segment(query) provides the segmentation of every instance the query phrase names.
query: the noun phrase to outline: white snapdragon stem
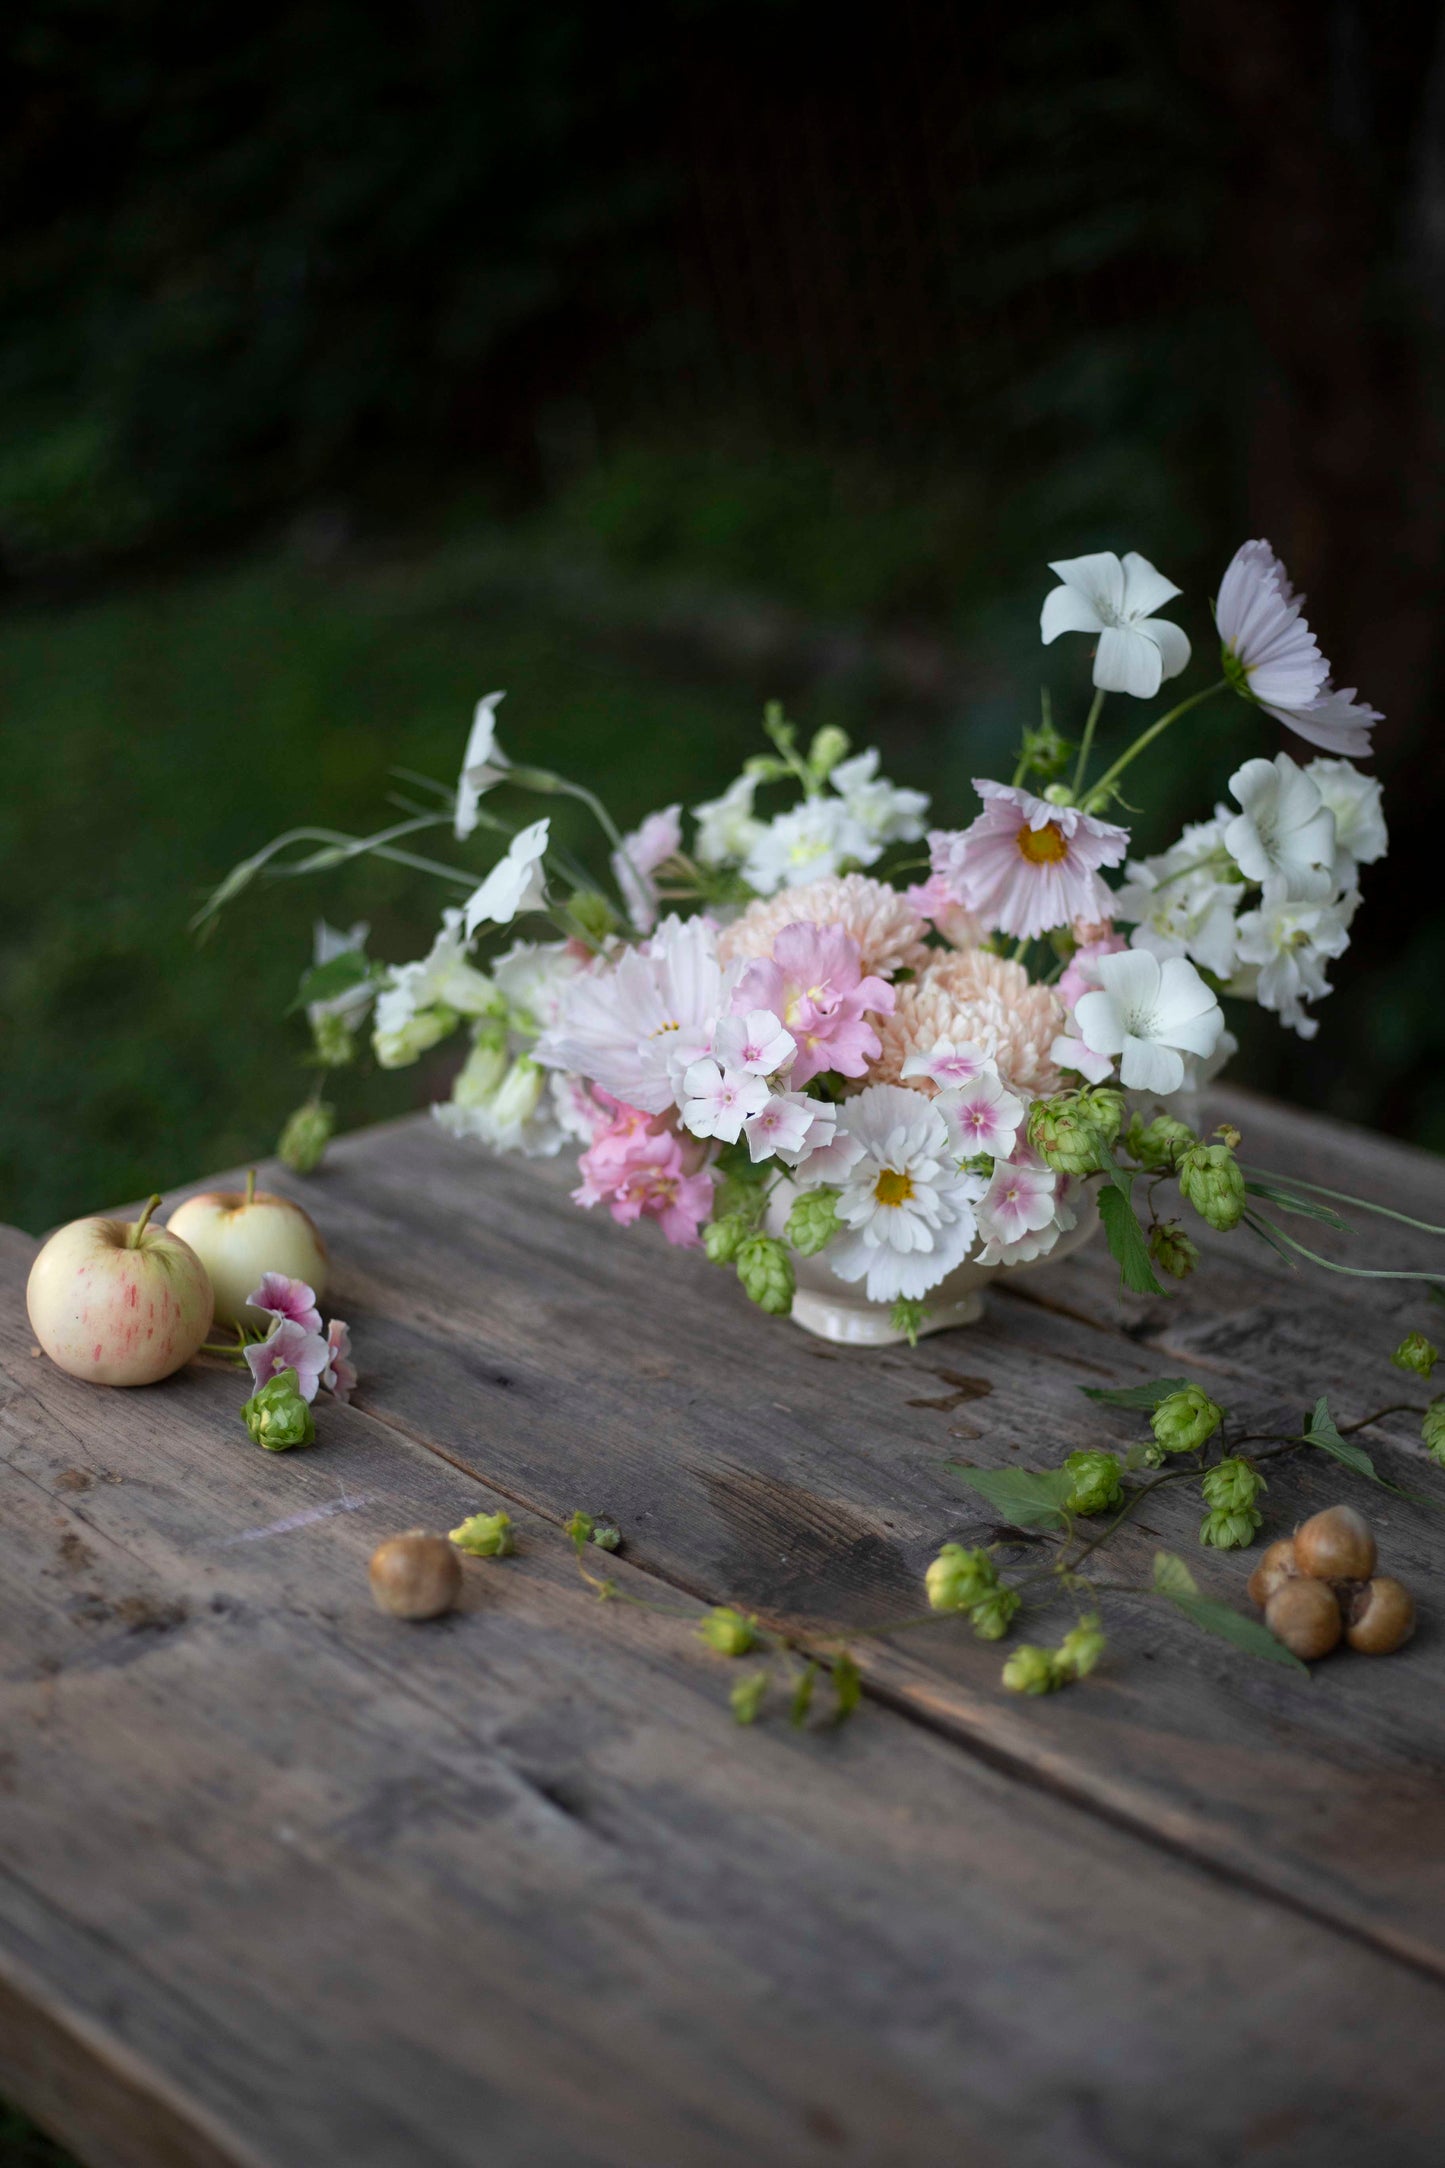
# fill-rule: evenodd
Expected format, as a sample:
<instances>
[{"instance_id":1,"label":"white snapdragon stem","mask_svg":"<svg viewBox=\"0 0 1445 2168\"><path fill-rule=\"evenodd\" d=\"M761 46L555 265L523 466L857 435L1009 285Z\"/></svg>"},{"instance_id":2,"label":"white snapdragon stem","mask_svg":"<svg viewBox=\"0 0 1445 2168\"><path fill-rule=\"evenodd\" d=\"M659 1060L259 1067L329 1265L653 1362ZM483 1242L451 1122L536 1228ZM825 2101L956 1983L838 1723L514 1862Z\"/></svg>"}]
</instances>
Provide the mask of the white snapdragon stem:
<instances>
[{"instance_id":1,"label":"white snapdragon stem","mask_svg":"<svg viewBox=\"0 0 1445 2168\"><path fill-rule=\"evenodd\" d=\"M1229 688L1228 679L1222 679L1182 701L1149 726L1113 764L1089 793L1084 808L1087 812L1102 807L1112 786L1134 759L1180 717L1209 698Z\"/></svg>"}]
</instances>

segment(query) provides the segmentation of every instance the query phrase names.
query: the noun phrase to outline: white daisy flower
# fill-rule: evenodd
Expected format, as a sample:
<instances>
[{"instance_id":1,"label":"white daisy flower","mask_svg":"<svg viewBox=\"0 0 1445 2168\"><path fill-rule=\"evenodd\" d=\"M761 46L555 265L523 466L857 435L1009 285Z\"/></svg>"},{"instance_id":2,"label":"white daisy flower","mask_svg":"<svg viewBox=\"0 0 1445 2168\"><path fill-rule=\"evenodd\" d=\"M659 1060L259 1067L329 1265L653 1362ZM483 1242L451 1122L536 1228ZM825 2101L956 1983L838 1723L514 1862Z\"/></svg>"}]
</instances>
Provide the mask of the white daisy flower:
<instances>
[{"instance_id":1,"label":"white daisy flower","mask_svg":"<svg viewBox=\"0 0 1445 2168\"><path fill-rule=\"evenodd\" d=\"M966 1257L977 1232L975 1202L985 1186L981 1177L962 1173L951 1156L947 1125L930 1100L899 1085L874 1085L839 1108L839 1126L858 1150L836 1206L844 1229L826 1252L833 1272L845 1282L865 1281L870 1301L920 1300Z\"/></svg>"},{"instance_id":2,"label":"white daisy flower","mask_svg":"<svg viewBox=\"0 0 1445 2168\"><path fill-rule=\"evenodd\" d=\"M1166 1096L1181 1089L1185 1078L1185 1054L1206 1057L1212 1053L1225 1024L1219 1003L1194 966L1181 956L1161 960L1146 949L1130 949L1097 958L1100 988L1080 996L1074 1018L1086 1047L1096 1054L1118 1057L1120 1081L1125 1088Z\"/></svg>"},{"instance_id":3,"label":"white daisy flower","mask_svg":"<svg viewBox=\"0 0 1445 2168\"><path fill-rule=\"evenodd\" d=\"M1248 880L1260 883L1276 878L1286 881L1293 896L1317 895L1328 889L1336 845L1334 820L1315 781L1282 752L1272 762L1259 757L1246 762L1229 780L1229 789L1242 811L1225 823L1224 844Z\"/></svg>"},{"instance_id":4,"label":"white daisy flower","mask_svg":"<svg viewBox=\"0 0 1445 2168\"><path fill-rule=\"evenodd\" d=\"M1182 591L1136 552L1126 553L1122 560L1110 551L1049 564L1063 583L1046 596L1041 613L1041 638L1046 645L1068 630L1098 634L1092 681L1100 691L1124 692L1140 698L1152 698L1164 680L1178 675L1190 661L1190 642L1181 629L1153 614Z\"/></svg>"}]
</instances>

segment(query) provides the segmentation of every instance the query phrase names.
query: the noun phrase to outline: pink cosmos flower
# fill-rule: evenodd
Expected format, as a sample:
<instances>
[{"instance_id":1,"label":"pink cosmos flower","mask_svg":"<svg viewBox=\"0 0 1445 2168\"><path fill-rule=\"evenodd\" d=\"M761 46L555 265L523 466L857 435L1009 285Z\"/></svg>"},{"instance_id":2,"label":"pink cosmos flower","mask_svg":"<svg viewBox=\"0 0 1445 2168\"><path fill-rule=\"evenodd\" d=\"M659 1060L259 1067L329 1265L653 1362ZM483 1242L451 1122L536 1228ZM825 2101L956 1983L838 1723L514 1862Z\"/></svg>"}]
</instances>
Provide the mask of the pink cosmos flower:
<instances>
[{"instance_id":1,"label":"pink cosmos flower","mask_svg":"<svg viewBox=\"0 0 1445 2168\"><path fill-rule=\"evenodd\" d=\"M1222 644L1226 673L1238 688L1275 718L1308 742L1340 755L1371 756L1371 731L1382 716L1358 698L1354 688L1339 690L1332 683L1329 667L1303 614L1304 597L1295 593L1284 566L1267 541L1256 538L1241 545L1223 575L1216 603L1216 619Z\"/></svg>"},{"instance_id":2,"label":"pink cosmos flower","mask_svg":"<svg viewBox=\"0 0 1445 2168\"><path fill-rule=\"evenodd\" d=\"M321 1383L343 1405L348 1401L357 1384L357 1373L350 1360L351 1348L350 1330L347 1324L339 1320L331 1320L327 1328L328 1364L322 1374Z\"/></svg>"},{"instance_id":3,"label":"pink cosmos flower","mask_svg":"<svg viewBox=\"0 0 1445 2168\"><path fill-rule=\"evenodd\" d=\"M740 981L733 1002L735 1013L764 1008L779 1018L798 1044L789 1079L797 1087L830 1068L850 1077L863 1076L882 1046L866 1014L891 1015L895 999L892 988L879 978L862 976L858 945L839 927L797 922L779 932L769 958L751 962Z\"/></svg>"},{"instance_id":4,"label":"pink cosmos flower","mask_svg":"<svg viewBox=\"0 0 1445 2168\"><path fill-rule=\"evenodd\" d=\"M977 779L974 786L985 802L985 810L968 829L938 842L948 845L941 868L957 894L990 926L1017 938L1032 938L1080 917L1107 916L1112 898L1097 869L1118 864L1127 850L1128 831L1069 806L1056 806L1020 788Z\"/></svg>"},{"instance_id":5,"label":"pink cosmos flower","mask_svg":"<svg viewBox=\"0 0 1445 2168\"><path fill-rule=\"evenodd\" d=\"M837 1116L834 1106L797 1091L772 1093L763 1107L743 1123L751 1158L755 1163L774 1155L788 1165L795 1165L815 1151L831 1145L835 1136Z\"/></svg>"},{"instance_id":6,"label":"pink cosmos flower","mask_svg":"<svg viewBox=\"0 0 1445 2168\"><path fill-rule=\"evenodd\" d=\"M1099 989L1101 982L1096 963L1101 956L1121 952L1127 945L1124 938L1110 930L1104 935L1082 944L1075 952L1057 984L1059 997L1071 1014L1082 994Z\"/></svg>"},{"instance_id":7,"label":"pink cosmos flower","mask_svg":"<svg viewBox=\"0 0 1445 2168\"><path fill-rule=\"evenodd\" d=\"M304 1282L277 1272L267 1272L259 1286L247 1299L249 1305L278 1318L291 1320L310 1333L320 1333L321 1319L314 1290Z\"/></svg>"},{"instance_id":8,"label":"pink cosmos flower","mask_svg":"<svg viewBox=\"0 0 1445 2168\"><path fill-rule=\"evenodd\" d=\"M990 1069L956 1090L943 1091L932 1103L948 1125L951 1144L962 1158L986 1154L1004 1159L1014 1148L1025 1110L1024 1102L1006 1089L994 1068Z\"/></svg>"},{"instance_id":9,"label":"pink cosmos flower","mask_svg":"<svg viewBox=\"0 0 1445 2168\"><path fill-rule=\"evenodd\" d=\"M649 934L656 923L659 899L652 873L681 849L681 808L679 803L648 816L639 829L624 837L621 848L612 854L611 867L633 923L641 934Z\"/></svg>"},{"instance_id":10,"label":"pink cosmos flower","mask_svg":"<svg viewBox=\"0 0 1445 2168\"><path fill-rule=\"evenodd\" d=\"M309 1331L293 1318L280 1317L266 1341L249 1345L243 1351L258 1390L286 1369L295 1369L300 1395L308 1402L314 1399L324 1372L331 1362L331 1348L319 1331Z\"/></svg>"},{"instance_id":11,"label":"pink cosmos flower","mask_svg":"<svg viewBox=\"0 0 1445 2168\"><path fill-rule=\"evenodd\" d=\"M690 1132L696 1137L714 1137L727 1144L737 1141L746 1117L756 1116L770 1098L765 1078L739 1068L725 1067L709 1057L688 1065L682 1083L682 1120Z\"/></svg>"},{"instance_id":12,"label":"pink cosmos flower","mask_svg":"<svg viewBox=\"0 0 1445 2168\"><path fill-rule=\"evenodd\" d=\"M955 1042L944 1038L930 1050L911 1053L903 1062L901 1073L903 1079L926 1077L944 1092L968 1085L986 1074L997 1073L993 1060L982 1048L970 1042Z\"/></svg>"}]
</instances>

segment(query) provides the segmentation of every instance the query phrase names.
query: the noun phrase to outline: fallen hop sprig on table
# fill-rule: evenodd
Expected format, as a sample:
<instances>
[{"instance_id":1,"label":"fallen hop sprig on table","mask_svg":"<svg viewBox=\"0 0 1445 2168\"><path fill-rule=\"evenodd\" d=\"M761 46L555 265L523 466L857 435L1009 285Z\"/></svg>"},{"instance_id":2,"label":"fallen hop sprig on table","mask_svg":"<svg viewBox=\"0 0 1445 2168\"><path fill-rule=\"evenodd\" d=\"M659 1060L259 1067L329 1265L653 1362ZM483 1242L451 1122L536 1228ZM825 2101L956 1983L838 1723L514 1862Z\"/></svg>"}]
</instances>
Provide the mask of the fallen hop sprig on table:
<instances>
[{"instance_id":1,"label":"fallen hop sprig on table","mask_svg":"<svg viewBox=\"0 0 1445 2168\"><path fill-rule=\"evenodd\" d=\"M480 1558L508 1556L516 1549L511 1516L503 1509L494 1514L474 1514L449 1532L449 1541L466 1554Z\"/></svg>"},{"instance_id":2,"label":"fallen hop sprig on table","mask_svg":"<svg viewBox=\"0 0 1445 2168\"><path fill-rule=\"evenodd\" d=\"M299 1390L297 1372L288 1368L274 1376L244 1403L241 1413L251 1438L267 1450L280 1451L313 1443L316 1435L312 1408Z\"/></svg>"}]
</instances>

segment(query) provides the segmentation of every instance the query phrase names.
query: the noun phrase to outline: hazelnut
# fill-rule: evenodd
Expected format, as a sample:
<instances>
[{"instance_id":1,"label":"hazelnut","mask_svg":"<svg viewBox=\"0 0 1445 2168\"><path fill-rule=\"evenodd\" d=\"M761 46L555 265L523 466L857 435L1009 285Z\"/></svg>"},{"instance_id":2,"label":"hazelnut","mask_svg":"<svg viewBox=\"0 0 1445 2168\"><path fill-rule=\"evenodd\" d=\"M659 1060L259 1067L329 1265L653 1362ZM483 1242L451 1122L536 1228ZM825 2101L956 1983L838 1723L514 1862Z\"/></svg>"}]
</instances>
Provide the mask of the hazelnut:
<instances>
[{"instance_id":1,"label":"hazelnut","mask_svg":"<svg viewBox=\"0 0 1445 2168\"><path fill-rule=\"evenodd\" d=\"M1276 1590L1299 1572L1292 1538L1283 1538L1273 1542L1264 1550L1247 1584L1248 1596L1258 1606L1263 1609Z\"/></svg>"},{"instance_id":2,"label":"hazelnut","mask_svg":"<svg viewBox=\"0 0 1445 2168\"><path fill-rule=\"evenodd\" d=\"M1346 1607L1346 1637L1350 1646L1364 1653L1377 1654L1392 1653L1411 1637L1415 1624L1415 1604L1411 1594L1400 1582L1390 1577L1378 1577L1352 1591Z\"/></svg>"},{"instance_id":3,"label":"hazelnut","mask_svg":"<svg viewBox=\"0 0 1445 2168\"><path fill-rule=\"evenodd\" d=\"M420 1620L441 1615L452 1608L461 1589L461 1567L455 1550L444 1537L415 1529L382 1542L373 1553L369 1565L370 1583L375 1600L382 1609L401 1618Z\"/></svg>"},{"instance_id":4,"label":"hazelnut","mask_svg":"<svg viewBox=\"0 0 1445 2168\"><path fill-rule=\"evenodd\" d=\"M1299 1573L1321 1580L1370 1580L1378 1557L1375 1539L1362 1515L1352 1507L1339 1504L1315 1515L1296 1530L1293 1538L1296 1564Z\"/></svg>"},{"instance_id":5,"label":"hazelnut","mask_svg":"<svg viewBox=\"0 0 1445 2168\"><path fill-rule=\"evenodd\" d=\"M1265 1624L1293 1654L1307 1661L1328 1654L1337 1645L1344 1627L1339 1603L1328 1583L1296 1575L1284 1582L1270 1597L1265 1608Z\"/></svg>"}]
</instances>

